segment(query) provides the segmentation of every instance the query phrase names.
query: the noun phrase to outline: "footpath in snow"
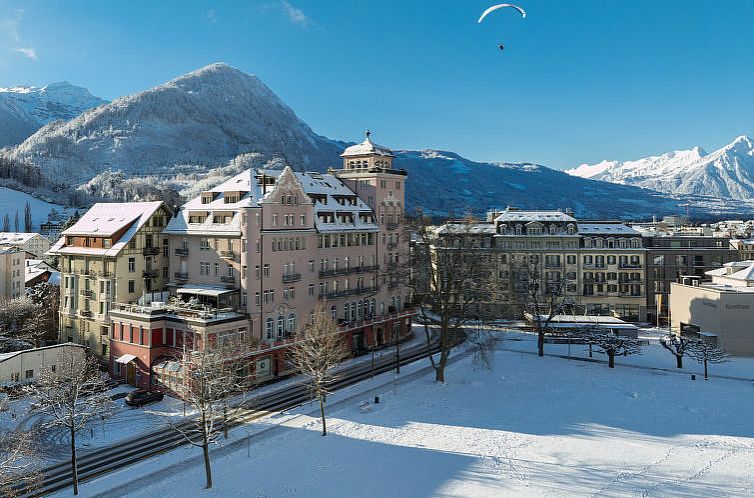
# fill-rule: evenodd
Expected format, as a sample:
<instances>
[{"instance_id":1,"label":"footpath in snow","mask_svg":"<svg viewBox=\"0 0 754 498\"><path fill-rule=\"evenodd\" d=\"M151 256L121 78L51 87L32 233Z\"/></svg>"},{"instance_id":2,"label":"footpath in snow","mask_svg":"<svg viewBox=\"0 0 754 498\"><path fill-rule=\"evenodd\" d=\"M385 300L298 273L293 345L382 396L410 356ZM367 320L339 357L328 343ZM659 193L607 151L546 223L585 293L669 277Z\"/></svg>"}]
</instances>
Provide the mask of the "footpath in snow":
<instances>
[{"instance_id":1,"label":"footpath in snow","mask_svg":"<svg viewBox=\"0 0 754 498\"><path fill-rule=\"evenodd\" d=\"M492 371L475 368L470 356L462 356L448 368L446 385L436 384L425 360L403 370L397 383L393 374L384 374L329 398L328 437L322 437L314 404L268 417L233 431L231 438L212 450L215 487L205 492L200 449L183 448L81 485L82 496L176 497L197 496L308 497L488 497L515 496L754 496L754 386L749 382L714 378L707 382L690 380L690 376L640 368L621 368L622 357L614 370L602 364L504 351L496 353ZM524 347L525 342L503 341L500 346ZM674 366L668 352L661 366ZM376 395L380 395L380 404L368 403Z\"/></svg>"}]
</instances>

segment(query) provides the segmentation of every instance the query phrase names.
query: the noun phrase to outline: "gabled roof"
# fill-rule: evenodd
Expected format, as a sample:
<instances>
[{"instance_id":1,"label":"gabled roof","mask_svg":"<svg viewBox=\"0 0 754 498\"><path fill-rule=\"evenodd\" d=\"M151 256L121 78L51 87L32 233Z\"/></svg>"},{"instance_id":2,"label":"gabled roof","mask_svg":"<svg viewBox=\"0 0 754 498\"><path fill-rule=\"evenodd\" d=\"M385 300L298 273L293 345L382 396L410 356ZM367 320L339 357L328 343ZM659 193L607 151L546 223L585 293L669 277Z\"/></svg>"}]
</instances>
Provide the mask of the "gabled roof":
<instances>
[{"instance_id":1,"label":"gabled roof","mask_svg":"<svg viewBox=\"0 0 754 498\"><path fill-rule=\"evenodd\" d=\"M0 245L4 245L25 244L36 236L42 236L37 233L8 232L0 232Z\"/></svg>"},{"instance_id":2,"label":"gabled roof","mask_svg":"<svg viewBox=\"0 0 754 498\"><path fill-rule=\"evenodd\" d=\"M511 222L515 221L526 222L534 221L547 222L559 221L566 222L576 222L575 218L569 215L559 211L532 211L506 210L495 219L496 222Z\"/></svg>"},{"instance_id":3,"label":"gabled roof","mask_svg":"<svg viewBox=\"0 0 754 498\"><path fill-rule=\"evenodd\" d=\"M636 230L622 223L617 222L613 223L584 223L578 222L578 234L607 235L627 235L640 236L641 234Z\"/></svg>"}]
</instances>

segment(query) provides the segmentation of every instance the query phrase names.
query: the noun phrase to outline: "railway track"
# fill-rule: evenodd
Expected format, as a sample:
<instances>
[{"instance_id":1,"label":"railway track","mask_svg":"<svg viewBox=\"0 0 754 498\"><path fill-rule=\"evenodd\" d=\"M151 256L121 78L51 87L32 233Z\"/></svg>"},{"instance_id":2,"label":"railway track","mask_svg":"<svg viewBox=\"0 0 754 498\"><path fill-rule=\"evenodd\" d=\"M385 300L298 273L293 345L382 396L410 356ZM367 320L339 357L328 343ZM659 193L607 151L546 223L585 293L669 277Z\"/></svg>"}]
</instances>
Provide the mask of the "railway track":
<instances>
[{"instance_id":1,"label":"railway track","mask_svg":"<svg viewBox=\"0 0 754 498\"><path fill-rule=\"evenodd\" d=\"M160 454L188 444L184 435L173 429L162 429L157 430L135 436L133 440L123 441L101 449L91 451L80 456L77 461L79 483L83 482L145 460ZM254 397L242 404L249 411L234 420L230 428L250 422L274 412L279 412L306 403L312 399L311 393L308 383L302 382L265 394ZM42 469L42 479L36 488L29 492L24 493L20 487L2 490L4 495L20 496L26 498L42 496L72 487L72 474L70 468L70 461L64 461ZM396 363L393 354L374 359L374 369L369 361L340 371L337 379L330 388L335 391L358 383L375 375L395 369ZM419 344L401 351L400 365L408 364L428 356L427 345ZM190 420L176 425L185 433L191 434L194 425ZM440 348L435 342L430 349L435 354ZM216 423L216 431L223 431L222 423ZM201 434L194 429L197 439Z\"/></svg>"}]
</instances>

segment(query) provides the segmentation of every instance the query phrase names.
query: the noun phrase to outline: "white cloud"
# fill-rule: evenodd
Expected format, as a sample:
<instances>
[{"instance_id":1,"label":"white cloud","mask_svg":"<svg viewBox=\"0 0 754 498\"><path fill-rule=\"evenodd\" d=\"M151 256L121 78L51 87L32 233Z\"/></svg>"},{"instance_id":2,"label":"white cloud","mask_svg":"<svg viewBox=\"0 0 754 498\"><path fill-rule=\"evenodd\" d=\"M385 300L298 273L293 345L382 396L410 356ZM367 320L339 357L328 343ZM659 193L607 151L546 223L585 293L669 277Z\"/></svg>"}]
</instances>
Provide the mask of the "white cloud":
<instances>
[{"instance_id":1,"label":"white cloud","mask_svg":"<svg viewBox=\"0 0 754 498\"><path fill-rule=\"evenodd\" d=\"M26 57L30 59L37 60L38 58L37 54L35 49L31 47L20 47L11 49L15 52L23 54Z\"/></svg>"},{"instance_id":2,"label":"white cloud","mask_svg":"<svg viewBox=\"0 0 754 498\"><path fill-rule=\"evenodd\" d=\"M0 33L4 34L9 37L12 41L16 43L20 41L19 26L24 16L24 9L15 9L5 12L0 9Z\"/></svg>"},{"instance_id":3,"label":"white cloud","mask_svg":"<svg viewBox=\"0 0 754 498\"><path fill-rule=\"evenodd\" d=\"M310 23L309 19L302 10L290 4L287 0L283 0L281 3L282 8L288 17L290 21L294 23L303 27L307 27Z\"/></svg>"},{"instance_id":4,"label":"white cloud","mask_svg":"<svg viewBox=\"0 0 754 498\"><path fill-rule=\"evenodd\" d=\"M215 9L211 8L206 12L205 17L207 21L211 24L213 24L217 22L217 13Z\"/></svg>"}]
</instances>

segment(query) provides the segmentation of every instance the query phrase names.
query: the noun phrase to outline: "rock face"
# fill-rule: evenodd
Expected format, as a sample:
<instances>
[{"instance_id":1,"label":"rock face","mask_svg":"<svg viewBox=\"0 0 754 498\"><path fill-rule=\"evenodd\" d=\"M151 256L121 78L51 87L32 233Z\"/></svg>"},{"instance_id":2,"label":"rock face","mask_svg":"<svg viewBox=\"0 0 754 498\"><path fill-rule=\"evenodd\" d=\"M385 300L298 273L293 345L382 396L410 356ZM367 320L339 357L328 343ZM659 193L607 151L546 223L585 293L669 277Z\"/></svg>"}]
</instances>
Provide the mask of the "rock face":
<instances>
[{"instance_id":1,"label":"rock face","mask_svg":"<svg viewBox=\"0 0 754 498\"><path fill-rule=\"evenodd\" d=\"M69 120L94 107L108 102L92 95L84 88L73 85L67 82L57 82L39 88L27 86L8 88L0 88L0 148L18 144L27 138L44 125L53 121L62 120Z\"/></svg>"},{"instance_id":2,"label":"rock face","mask_svg":"<svg viewBox=\"0 0 754 498\"><path fill-rule=\"evenodd\" d=\"M672 152L665 154L628 162L606 161L593 165L582 165L566 172L572 175L580 177L642 187L669 193L703 195L731 199L749 200L754 198L754 144L748 136L739 136L731 143L713 152L708 154L698 147L688 150Z\"/></svg>"},{"instance_id":3,"label":"rock face","mask_svg":"<svg viewBox=\"0 0 754 498\"><path fill-rule=\"evenodd\" d=\"M61 191L78 188L102 195L114 178L164 182L186 192L208 177L217 178L233 173L232 165L253 161L253 166L278 167L288 163L296 170L324 170L341 165L339 154L349 144L318 135L256 77L223 64L213 64L151 89L88 110L66 122L50 122L20 144L1 153L7 158L34 164ZM480 213L489 208L515 205L524 208L572 208L580 217L643 217L678 212L677 202L647 190L583 179L538 165L481 163L468 160L453 152L427 151L398 151L395 166L409 171L407 201L409 210L419 207L435 215Z\"/></svg>"}]
</instances>

